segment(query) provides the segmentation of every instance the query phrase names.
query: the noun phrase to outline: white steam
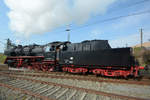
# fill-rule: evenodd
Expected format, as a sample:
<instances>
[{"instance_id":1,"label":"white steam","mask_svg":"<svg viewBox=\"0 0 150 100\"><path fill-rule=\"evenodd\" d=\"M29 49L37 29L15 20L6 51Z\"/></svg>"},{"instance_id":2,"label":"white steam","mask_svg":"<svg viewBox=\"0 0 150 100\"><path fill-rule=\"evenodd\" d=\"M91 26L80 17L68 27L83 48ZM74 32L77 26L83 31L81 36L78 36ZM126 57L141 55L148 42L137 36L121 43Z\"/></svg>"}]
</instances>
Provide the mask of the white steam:
<instances>
[{"instance_id":1,"label":"white steam","mask_svg":"<svg viewBox=\"0 0 150 100\"><path fill-rule=\"evenodd\" d=\"M42 33L50 31L55 28L63 26L73 22L78 24L82 24L88 20L92 14L102 14L106 11L110 4L114 3L117 0L5 0L6 5L10 8L10 13L9 11L8 16L10 20L10 24L11 30L20 35L23 35L28 36L32 34L35 34Z\"/></svg>"}]
</instances>

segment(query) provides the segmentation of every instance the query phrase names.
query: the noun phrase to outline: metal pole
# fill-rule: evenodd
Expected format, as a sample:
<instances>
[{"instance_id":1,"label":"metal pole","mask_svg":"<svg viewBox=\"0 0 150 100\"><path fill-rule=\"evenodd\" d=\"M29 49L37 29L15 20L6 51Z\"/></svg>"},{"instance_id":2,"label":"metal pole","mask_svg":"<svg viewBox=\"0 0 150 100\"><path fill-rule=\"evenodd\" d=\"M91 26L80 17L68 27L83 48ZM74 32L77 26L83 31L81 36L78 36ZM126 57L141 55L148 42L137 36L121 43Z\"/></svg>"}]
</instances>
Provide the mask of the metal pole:
<instances>
[{"instance_id":1,"label":"metal pole","mask_svg":"<svg viewBox=\"0 0 150 100\"><path fill-rule=\"evenodd\" d=\"M67 41L70 41L70 25L68 25L68 29L65 30L68 32Z\"/></svg>"},{"instance_id":2,"label":"metal pole","mask_svg":"<svg viewBox=\"0 0 150 100\"><path fill-rule=\"evenodd\" d=\"M68 31L68 41L70 41L70 31Z\"/></svg>"},{"instance_id":3,"label":"metal pole","mask_svg":"<svg viewBox=\"0 0 150 100\"><path fill-rule=\"evenodd\" d=\"M141 27L140 31L141 37L141 49L143 45L143 29Z\"/></svg>"}]
</instances>

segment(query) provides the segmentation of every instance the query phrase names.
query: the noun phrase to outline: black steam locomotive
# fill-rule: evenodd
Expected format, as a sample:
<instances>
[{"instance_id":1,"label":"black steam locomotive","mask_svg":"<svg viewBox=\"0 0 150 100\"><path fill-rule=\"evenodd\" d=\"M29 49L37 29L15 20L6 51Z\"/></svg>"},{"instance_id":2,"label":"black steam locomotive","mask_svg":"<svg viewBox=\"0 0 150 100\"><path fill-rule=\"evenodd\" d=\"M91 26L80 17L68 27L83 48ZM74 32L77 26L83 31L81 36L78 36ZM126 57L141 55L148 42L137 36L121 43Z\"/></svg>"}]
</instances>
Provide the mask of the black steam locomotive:
<instances>
[{"instance_id":1,"label":"black steam locomotive","mask_svg":"<svg viewBox=\"0 0 150 100\"><path fill-rule=\"evenodd\" d=\"M4 53L8 56L5 62L7 64L10 66L15 67L25 67L31 69L41 70L46 71L61 71L75 73L92 73L97 75L108 76L113 76L111 77L121 76L126 77L131 76L138 77L138 71L143 68L139 66L132 55L132 49L130 48L111 48L107 40L92 40L84 41L80 43L72 43L67 41L65 42L60 42L60 41L49 43L45 45L36 45L36 44L25 46L19 45L17 46L11 43L12 42L8 39L7 43L7 47Z\"/></svg>"}]
</instances>

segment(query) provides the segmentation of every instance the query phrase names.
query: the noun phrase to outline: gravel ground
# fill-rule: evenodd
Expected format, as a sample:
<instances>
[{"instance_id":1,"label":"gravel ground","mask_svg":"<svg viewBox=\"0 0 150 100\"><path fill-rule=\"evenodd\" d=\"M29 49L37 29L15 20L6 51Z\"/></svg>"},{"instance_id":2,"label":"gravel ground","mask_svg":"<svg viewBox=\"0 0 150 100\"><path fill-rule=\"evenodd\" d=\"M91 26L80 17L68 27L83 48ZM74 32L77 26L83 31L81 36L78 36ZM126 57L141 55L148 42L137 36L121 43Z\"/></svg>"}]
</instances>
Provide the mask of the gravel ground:
<instances>
[{"instance_id":1,"label":"gravel ground","mask_svg":"<svg viewBox=\"0 0 150 100\"><path fill-rule=\"evenodd\" d=\"M0 87L0 100L22 100L28 97L27 95L23 94L22 94L19 92L14 91L10 89L2 87Z\"/></svg>"},{"instance_id":2,"label":"gravel ground","mask_svg":"<svg viewBox=\"0 0 150 100\"><path fill-rule=\"evenodd\" d=\"M30 78L45 81L51 82L68 85L77 87L91 89L104 92L118 94L123 95L136 97L148 99L150 98L150 86L144 85L136 85L113 83L96 82L88 81L66 79L48 78L34 77L26 76L28 78ZM27 99L32 100L37 100L36 98L29 96L13 91L6 88L2 89L4 88L0 87L0 100L11 100L15 100L15 98L26 98L23 100ZM121 99L107 97L105 96L97 96L93 94L85 94L84 100L119 100ZM66 95L60 96L62 97L57 99L60 100L67 100L67 98L71 95L69 94L75 92L71 89L70 89L64 94ZM83 94L83 92L79 91L77 91L75 95L75 96L72 97L71 100L80 100ZM40 89L37 91L42 91L43 89L50 88L48 91L41 95L45 95L49 93L58 88L59 87L53 87L47 86L45 87ZM64 91L66 90L65 88L61 88L60 90L55 93L55 94L51 96L52 95L48 96L51 98L55 98ZM36 85L32 85L25 89L31 90L34 92L36 92L36 88L33 87L37 87L42 85L41 84L34 84ZM3 77L0 77L0 82L4 82L8 80ZM16 82L19 80L15 80L11 82L10 83L11 86L14 83L12 82ZM17 84L20 84L20 88L21 87L23 86L21 84L25 82L23 81ZM27 84L31 83L26 81L25 80L26 84ZM10 97L13 96L14 96L13 99ZM20 77L24 77L24 76L18 76ZM54 75L56 74L52 74L50 75ZM21 99L17 99L19 100ZM19 88L19 85L18 86ZM94 98L96 99L93 99Z\"/></svg>"},{"instance_id":3,"label":"gravel ground","mask_svg":"<svg viewBox=\"0 0 150 100\"><path fill-rule=\"evenodd\" d=\"M62 79L50 78L43 78L33 77L33 79L35 79L45 81L57 83L62 84L73 86L84 88L96 90L105 92L109 93L113 93L123 95L136 97L149 99L150 97L150 86L144 85L146 86L142 85L144 86L140 85L136 85L122 84L110 83L98 82L86 81L66 79ZM30 78L32 77L27 77Z\"/></svg>"},{"instance_id":4,"label":"gravel ground","mask_svg":"<svg viewBox=\"0 0 150 100\"><path fill-rule=\"evenodd\" d=\"M0 71L3 70L8 70L8 66L4 64L1 64L0 62Z\"/></svg>"},{"instance_id":5,"label":"gravel ground","mask_svg":"<svg viewBox=\"0 0 150 100\"><path fill-rule=\"evenodd\" d=\"M12 86L18 88L22 88L22 89L30 91L36 93L40 93L40 95L47 96L50 98L53 98L57 100L123 100L121 99L115 98L103 96L87 93L83 92L84 91L79 91L72 89L63 88L56 86L51 86L43 84L37 83L32 82L23 80L15 79L9 79L8 77L4 77L0 76L1 79L5 79L4 78L6 79L0 82L3 83L4 83ZM23 94L17 91L13 91L10 89L3 87L0 86L0 100L38 100L38 98L34 98L34 97ZM62 95L62 94L65 90L66 92L66 93ZM45 91L47 89L49 90L45 92L43 92L43 90ZM71 97L69 96L74 95Z\"/></svg>"}]
</instances>

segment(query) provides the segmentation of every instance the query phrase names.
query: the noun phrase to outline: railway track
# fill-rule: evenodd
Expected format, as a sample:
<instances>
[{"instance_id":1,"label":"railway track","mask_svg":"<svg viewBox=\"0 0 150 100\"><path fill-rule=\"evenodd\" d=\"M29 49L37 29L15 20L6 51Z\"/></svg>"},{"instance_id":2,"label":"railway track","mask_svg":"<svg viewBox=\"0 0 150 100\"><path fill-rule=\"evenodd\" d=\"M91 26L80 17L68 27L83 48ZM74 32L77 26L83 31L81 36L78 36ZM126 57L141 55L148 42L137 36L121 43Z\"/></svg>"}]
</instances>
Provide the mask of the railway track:
<instances>
[{"instance_id":1,"label":"railway track","mask_svg":"<svg viewBox=\"0 0 150 100\"><path fill-rule=\"evenodd\" d=\"M75 79L81 81L81 80L84 81L89 81L98 82L113 83L122 84L126 84L141 85L146 85L150 86L150 80L147 78L144 80L139 81L135 80L128 80L114 79L102 78L93 76L89 76L73 75L68 74L57 72L53 72L49 74L35 73L30 73L26 72L28 73L25 72L25 73L21 71L20 73L15 73L16 71L12 72L2 72L0 73L7 74L16 75L23 76L23 75L32 77L36 77L49 78L65 79L70 79L74 80Z\"/></svg>"},{"instance_id":2,"label":"railway track","mask_svg":"<svg viewBox=\"0 0 150 100\"><path fill-rule=\"evenodd\" d=\"M0 72L17 72L17 73L20 72L21 73L21 72L32 73L32 74L34 73L39 75L39 74L42 74L43 75L44 74L45 75L45 74L55 74L55 75L69 75L69 76L81 76L81 75L77 74L66 73L66 72L47 72L48 71L44 72L44 71L38 71L38 70L30 70L25 68L26 69L8 68L8 70L0 70ZM142 80L150 80L150 75L145 75L142 73L142 75L143 77L141 78ZM111 79L107 77L101 77L102 79ZM95 75L86 75L86 76L92 76L94 78L94 77L97 77ZM124 80L124 79L120 79L120 80ZM129 80L132 80L133 78ZM150 74L149 72L148 74ZM83 76L83 75L82 76Z\"/></svg>"},{"instance_id":3,"label":"railway track","mask_svg":"<svg viewBox=\"0 0 150 100\"><path fill-rule=\"evenodd\" d=\"M121 95L110 93L103 92L90 89L81 88L67 85L50 82L43 81L35 79L27 78L20 77L12 75L2 75L1 73L0 86L0 87L4 87L8 89L4 89L3 92L10 94L12 90L17 91L21 94L15 97L18 99L21 98L26 98L26 100L40 99L45 100L101 100L105 99L118 100L149 100L147 99L139 98L128 96Z\"/></svg>"},{"instance_id":4,"label":"railway track","mask_svg":"<svg viewBox=\"0 0 150 100\"><path fill-rule=\"evenodd\" d=\"M73 89L80 92L85 92L87 95L96 95L96 98L111 98L112 100L116 100L117 97L118 100L122 99L121 100L127 99L128 100L147 100L149 99L137 98L130 96L126 96L115 93L109 93L106 91L100 91L92 89L77 87L78 86L74 86L63 84L59 84L59 81L58 83L54 82L47 81L49 80L47 79L52 79L54 80L60 78L58 79L62 79L64 78L62 76L48 75L39 75L35 74L37 75L28 74L16 73L17 74L13 73L0 72L0 75L6 77L8 77L15 80L15 79L18 80L20 80L18 81L15 83L19 85L16 85L22 88L21 89L23 88L20 86L25 86L26 84L30 84L23 81L27 81L34 83L35 84L39 83L37 84L43 84L51 86L62 87L60 88L65 88L67 89L66 92L68 89L71 90ZM27 93L33 94L29 96L32 98L31 100L33 99L33 96L37 98L37 96L40 100L42 97L44 95L40 96L38 95L40 94L35 94L35 92L33 91L29 91L25 89L25 90L22 91L26 91L25 94L29 94ZM0 86L4 86L8 88L9 86L6 85L10 85L10 88L12 84L11 81L7 81L6 83L0 83L3 85L0 85ZM26 98L27 97L22 94L23 96L20 97ZM32 85L27 85L27 87L30 87L34 85ZM80 100L78 99L69 99L72 100ZM42 87L42 85L38 85L38 87ZM49 100L54 99L58 99L56 98L52 98ZM91 98L92 97L88 96L87 98ZM83 100L89 100L87 99L80 99ZM42 90L44 91L45 90L41 88L41 90ZM81 80L83 81L82 79L78 79L81 81ZM64 77L65 80L67 78L65 77ZM23 82L20 83L19 81L21 81ZM17 87L12 87L15 88L19 88ZM66 100L64 99L59 99L62 100ZM91 100L95 100L93 99L88 99ZM101 100L99 99L94 99L97 100ZM44 98L46 99L46 97L43 97ZM87 79L86 81L88 81ZM58 91L60 91L59 89ZM46 90L45 91L46 93ZM65 93L64 94L65 96Z\"/></svg>"}]
</instances>

